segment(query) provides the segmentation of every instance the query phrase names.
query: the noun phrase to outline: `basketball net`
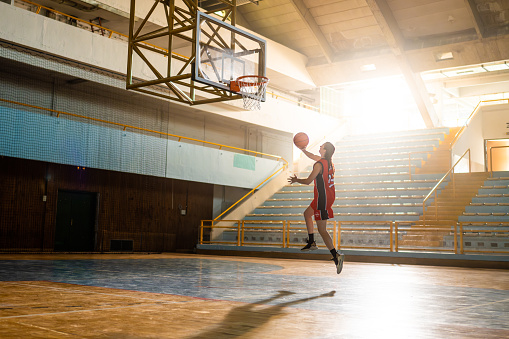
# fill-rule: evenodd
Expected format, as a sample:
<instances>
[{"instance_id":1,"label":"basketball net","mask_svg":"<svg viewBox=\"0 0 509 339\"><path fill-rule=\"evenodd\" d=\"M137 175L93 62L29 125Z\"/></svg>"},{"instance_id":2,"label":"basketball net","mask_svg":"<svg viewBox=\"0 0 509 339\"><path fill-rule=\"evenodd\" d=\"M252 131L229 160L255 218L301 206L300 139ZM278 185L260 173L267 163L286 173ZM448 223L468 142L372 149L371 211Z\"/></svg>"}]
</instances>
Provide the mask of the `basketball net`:
<instances>
[{"instance_id":1,"label":"basketball net","mask_svg":"<svg viewBox=\"0 0 509 339\"><path fill-rule=\"evenodd\" d=\"M260 110L261 108L260 103L266 92L266 88L269 81L268 77L258 76L243 76L236 79L236 81L239 87L239 90L243 98L244 109L251 110Z\"/></svg>"}]
</instances>

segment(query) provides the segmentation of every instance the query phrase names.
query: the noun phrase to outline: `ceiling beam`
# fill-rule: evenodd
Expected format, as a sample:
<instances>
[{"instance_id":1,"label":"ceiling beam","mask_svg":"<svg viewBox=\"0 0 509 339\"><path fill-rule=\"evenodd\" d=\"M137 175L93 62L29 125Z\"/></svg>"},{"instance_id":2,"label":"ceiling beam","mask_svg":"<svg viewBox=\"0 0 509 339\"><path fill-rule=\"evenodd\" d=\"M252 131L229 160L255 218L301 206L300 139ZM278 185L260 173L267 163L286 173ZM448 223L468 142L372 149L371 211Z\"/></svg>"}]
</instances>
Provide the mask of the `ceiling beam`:
<instances>
[{"instance_id":1,"label":"ceiling beam","mask_svg":"<svg viewBox=\"0 0 509 339\"><path fill-rule=\"evenodd\" d=\"M404 51L404 38L393 14L392 11L385 0L366 0L366 1L378 24L383 33L387 43L392 50L395 55L401 55Z\"/></svg>"},{"instance_id":2,"label":"ceiling beam","mask_svg":"<svg viewBox=\"0 0 509 339\"><path fill-rule=\"evenodd\" d=\"M302 0L292 0L290 1L295 8L297 12L313 35L329 64L332 63L334 54L332 49L329 43L325 37L319 26L316 22L313 16Z\"/></svg>"},{"instance_id":3,"label":"ceiling beam","mask_svg":"<svg viewBox=\"0 0 509 339\"><path fill-rule=\"evenodd\" d=\"M410 63L405 53L404 46L405 40L390 7L385 0L366 0L367 3L384 35L389 46L396 57L400 68L413 96L414 100L425 123L428 128L439 125L439 120L424 83L420 75L412 70Z\"/></svg>"},{"instance_id":4,"label":"ceiling beam","mask_svg":"<svg viewBox=\"0 0 509 339\"><path fill-rule=\"evenodd\" d=\"M474 0L464 0L468 11L471 18L479 40L481 40L485 37L484 35L485 31L485 27L483 23L475 2Z\"/></svg>"}]
</instances>

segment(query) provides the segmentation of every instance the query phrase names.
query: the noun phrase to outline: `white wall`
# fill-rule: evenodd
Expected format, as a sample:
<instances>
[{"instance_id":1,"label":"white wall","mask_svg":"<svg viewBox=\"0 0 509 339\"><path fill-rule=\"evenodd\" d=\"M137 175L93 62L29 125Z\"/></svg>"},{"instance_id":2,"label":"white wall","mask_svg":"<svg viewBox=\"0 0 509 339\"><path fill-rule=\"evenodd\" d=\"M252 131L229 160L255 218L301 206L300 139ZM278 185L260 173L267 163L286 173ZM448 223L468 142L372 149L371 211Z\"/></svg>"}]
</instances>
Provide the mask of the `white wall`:
<instances>
[{"instance_id":1,"label":"white wall","mask_svg":"<svg viewBox=\"0 0 509 339\"><path fill-rule=\"evenodd\" d=\"M112 39L83 30L7 4L0 3L0 38L38 50L60 56L84 64L108 70L120 74L126 74L127 43L123 41ZM242 101L194 106L191 109L188 105L172 104L171 110L178 111L181 118L174 118L181 121L186 119L186 114L192 117L194 113L184 113L189 111L204 114L211 113L257 125L294 134L303 131L309 135L312 141L318 137L323 137L323 126L336 126L339 120L269 96L266 103L262 103L262 109L256 112L246 111L242 108ZM269 47L271 69L282 74L293 82L298 81L312 86L305 67L305 58L294 51L271 41ZM264 147L258 151L279 154L290 160L293 151L290 143L273 148L269 151ZM103 3L123 11L129 11L129 0L110 0ZM134 69L134 76L145 78L151 73L148 68L140 63L138 68ZM157 54L146 51L147 56L154 58L154 62L166 66L166 59ZM272 141L269 135L262 145L267 145ZM120 81L116 80L115 86L126 86ZM192 131L191 135L183 134L190 137L198 137Z\"/></svg>"},{"instance_id":2,"label":"white wall","mask_svg":"<svg viewBox=\"0 0 509 339\"><path fill-rule=\"evenodd\" d=\"M473 172L485 172L485 159L484 140L488 139L507 138L507 134L509 130L507 123L509 123L509 104L503 102L502 104L481 106L477 113L469 123L467 128L463 133L454 146L452 151L454 164L466 150L470 148L471 164L471 168ZM464 161L460 163L461 173L469 169Z\"/></svg>"},{"instance_id":3,"label":"white wall","mask_svg":"<svg viewBox=\"0 0 509 339\"><path fill-rule=\"evenodd\" d=\"M248 155L161 138L156 135L146 135L131 131L124 131L114 126L97 126L85 120L80 121L70 120L63 115L59 117L3 107L0 106L0 155L4 156L57 163L76 166L148 175L245 188L253 188L284 165L281 161Z\"/></svg>"}]
</instances>

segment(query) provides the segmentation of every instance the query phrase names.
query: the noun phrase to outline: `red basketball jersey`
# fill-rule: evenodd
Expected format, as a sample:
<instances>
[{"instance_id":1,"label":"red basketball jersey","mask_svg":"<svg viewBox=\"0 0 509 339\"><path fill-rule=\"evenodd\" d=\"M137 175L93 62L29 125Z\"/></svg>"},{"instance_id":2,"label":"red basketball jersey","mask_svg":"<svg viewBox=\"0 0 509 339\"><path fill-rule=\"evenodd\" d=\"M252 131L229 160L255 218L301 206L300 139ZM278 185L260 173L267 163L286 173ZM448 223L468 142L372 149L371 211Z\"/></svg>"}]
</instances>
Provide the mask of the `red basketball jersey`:
<instances>
[{"instance_id":1,"label":"red basketball jersey","mask_svg":"<svg viewBox=\"0 0 509 339\"><path fill-rule=\"evenodd\" d=\"M315 220L325 220L333 218L332 206L335 200L334 171L334 164L322 158L314 165L322 166L322 172L318 174L314 181L315 186L314 189L314 199L311 206L315 211Z\"/></svg>"}]
</instances>

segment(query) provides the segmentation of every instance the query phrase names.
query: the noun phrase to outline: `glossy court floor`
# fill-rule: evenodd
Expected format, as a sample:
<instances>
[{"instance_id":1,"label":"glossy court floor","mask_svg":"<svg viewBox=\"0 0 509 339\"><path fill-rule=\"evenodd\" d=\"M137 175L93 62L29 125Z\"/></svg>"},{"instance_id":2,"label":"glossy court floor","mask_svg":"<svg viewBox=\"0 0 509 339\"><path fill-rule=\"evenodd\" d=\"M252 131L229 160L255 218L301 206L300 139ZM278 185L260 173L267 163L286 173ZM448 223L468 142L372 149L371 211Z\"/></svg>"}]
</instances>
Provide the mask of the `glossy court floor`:
<instances>
[{"instance_id":1,"label":"glossy court floor","mask_svg":"<svg viewBox=\"0 0 509 339\"><path fill-rule=\"evenodd\" d=\"M509 338L509 271L503 270L359 263L346 262L342 273L337 276L333 263L327 261L210 256L185 254L130 255L9 255L0 255L0 338L298 338Z\"/></svg>"}]
</instances>

